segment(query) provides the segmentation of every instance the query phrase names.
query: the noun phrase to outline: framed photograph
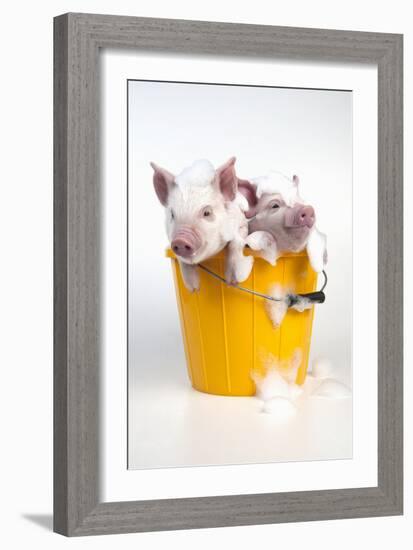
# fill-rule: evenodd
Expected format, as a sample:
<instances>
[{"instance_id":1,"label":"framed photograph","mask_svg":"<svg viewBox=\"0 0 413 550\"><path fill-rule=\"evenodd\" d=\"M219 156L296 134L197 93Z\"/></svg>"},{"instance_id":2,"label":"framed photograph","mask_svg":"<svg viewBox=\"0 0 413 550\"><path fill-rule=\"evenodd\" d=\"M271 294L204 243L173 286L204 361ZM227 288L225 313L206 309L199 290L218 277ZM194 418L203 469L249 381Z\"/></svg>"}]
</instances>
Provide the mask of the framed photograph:
<instances>
[{"instance_id":1,"label":"framed photograph","mask_svg":"<svg viewBox=\"0 0 413 550\"><path fill-rule=\"evenodd\" d=\"M258 524L401 514L403 505L402 374L402 35L66 13L55 19L55 100L54 187L55 191L54 530L68 536Z\"/></svg>"}]
</instances>

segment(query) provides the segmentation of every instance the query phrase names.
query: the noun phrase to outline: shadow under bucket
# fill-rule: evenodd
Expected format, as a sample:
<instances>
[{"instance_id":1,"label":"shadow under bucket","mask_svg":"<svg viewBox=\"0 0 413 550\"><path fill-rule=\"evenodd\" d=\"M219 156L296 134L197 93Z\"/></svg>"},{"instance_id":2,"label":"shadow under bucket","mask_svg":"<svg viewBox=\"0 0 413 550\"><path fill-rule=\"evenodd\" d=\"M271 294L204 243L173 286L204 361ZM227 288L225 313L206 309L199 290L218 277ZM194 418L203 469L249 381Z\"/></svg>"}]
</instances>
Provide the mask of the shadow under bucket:
<instances>
[{"instance_id":1,"label":"shadow under bucket","mask_svg":"<svg viewBox=\"0 0 413 550\"><path fill-rule=\"evenodd\" d=\"M263 373L263 360L272 354L277 361L290 361L298 348L301 352L301 361L297 374L296 382L302 385L306 376L310 349L314 307L301 312L291 309L287 311L280 327L274 328L266 312L265 299L243 292L216 279L200 269L200 291L191 293L187 290L183 282L178 262L170 249L165 254L171 259L189 377L193 387L201 392L229 396L250 396L255 394L255 385L251 378L251 372ZM251 275L241 286L266 294L273 285L277 283L284 289L298 293L307 293L316 290L317 274L311 267L306 252L285 254L278 259L275 267L260 258L256 258ZM207 268L224 277L226 253L222 252L203 263Z\"/></svg>"}]
</instances>

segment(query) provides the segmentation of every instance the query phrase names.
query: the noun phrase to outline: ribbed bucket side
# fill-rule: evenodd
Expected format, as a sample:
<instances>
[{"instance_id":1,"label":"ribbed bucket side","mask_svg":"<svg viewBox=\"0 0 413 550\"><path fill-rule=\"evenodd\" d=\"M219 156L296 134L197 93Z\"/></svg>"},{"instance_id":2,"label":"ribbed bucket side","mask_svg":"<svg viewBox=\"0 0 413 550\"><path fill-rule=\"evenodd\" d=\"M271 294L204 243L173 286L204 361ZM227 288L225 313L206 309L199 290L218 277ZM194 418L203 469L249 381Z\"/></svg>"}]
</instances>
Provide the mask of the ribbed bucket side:
<instances>
[{"instance_id":1,"label":"ribbed bucket side","mask_svg":"<svg viewBox=\"0 0 413 550\"><path fill-rule=\"evenodd\" d=\"M291 359L298 348L301 352L302 360L297 377L297 383L303 384L307 369L314 309L300 313L289 309L279 329L274 329L265 309L264 300L228 286L200 270L201 288L199 292L190 293L184 286L178 262L169 254L172 260L176 292L189 376L194 388L204 392L222 395L253 395L256 389L251 377L251 372L262 372L264 362L270 353L280 361ZM318 275L311 269L306 254L284 255L274 267L257 257L251 276L242 285L266 294L275 282L295 292L309 292L315 290ZM224 255L220 254L204 263L209 269L224 276Z\"/></svg>"}]
</instances>

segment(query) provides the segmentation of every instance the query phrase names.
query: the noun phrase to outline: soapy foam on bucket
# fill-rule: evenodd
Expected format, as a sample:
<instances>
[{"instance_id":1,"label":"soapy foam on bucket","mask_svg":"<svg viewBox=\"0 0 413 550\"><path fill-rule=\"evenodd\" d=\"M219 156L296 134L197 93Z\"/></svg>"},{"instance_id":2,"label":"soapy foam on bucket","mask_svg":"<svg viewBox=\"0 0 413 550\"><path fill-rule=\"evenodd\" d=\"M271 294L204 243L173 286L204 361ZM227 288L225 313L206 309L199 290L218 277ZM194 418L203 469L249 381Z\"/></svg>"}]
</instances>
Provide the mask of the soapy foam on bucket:
<instances>
[{"instance_id":1,"label":"soapy foam on bucket","mask_svg":"<svg viewBox=\"0 0 413 550\"><path fill-rule=\"evenodd\" d=\"M275 329L278 328L281 324L289 308L288 301L288 295L293 293L288 289L283 289L281 285L277 283L271 286L267 293L270 296L276 299L278 301L266 300L265 303L266 311ZM312 308L314 304L307 298L299 296L296 296L297 301L290 307L300 312Z\"/></svg>"},{"instance_id":2,"label":"soapy foam on bucket","mask_svg":"<svg viewBox=\"0 0 413 550\"><path fill-rule=\"evenodd\" d=\"M274 327L274 328L278 328L281 324L283 320L288 309L288 305L286 299L287 294L282 288L280 284L275 284L268 290L268 295L276 299L278 301L265 300L265 307L268 315Z\"/></svg>"},{"instance_id":3,"label":"soapy foam on bucket","mask_svg":"<svg viewBox=\"0 0 413 550\"><path fill-rule=\"evenodd\" d=\"M301 296L296 295L296 300L297 300L290 308L294 309L299 312L303 312L304 310L311 309L314 305L308 298Z\"/></svg>"},{"instance_id":4,"label":"soapy foam on bucket","mask_svg":"<svg viewBox=\"0 0 413 550\"><path fill-rule=\"evenodd\" d=\"M262 411L268 413L279 415L281 420L290 416L297 411L294 402L303 392L302 388L295 383L297 372L302 360L302 353L300 349L297 349L289 360L279 361L272 354L268 354L263 360L264 374L253 372L251 376L256 385L256 395L264 402Z\"/></svg>"},{"instance_id":5,"label":"soapy foam on bucket","mask_svg":"<svg viewBox=\"0 0 413 550\"><path fill-rule=\"evenodd\" d=\"M290 384L277 370L275 366L267 370L266 374L262 377L255 374L251 375L254 381L257 389L256 393L259 398L265 402L275 397L281 397L290 399Z\"/></svg>"}]
</instances>

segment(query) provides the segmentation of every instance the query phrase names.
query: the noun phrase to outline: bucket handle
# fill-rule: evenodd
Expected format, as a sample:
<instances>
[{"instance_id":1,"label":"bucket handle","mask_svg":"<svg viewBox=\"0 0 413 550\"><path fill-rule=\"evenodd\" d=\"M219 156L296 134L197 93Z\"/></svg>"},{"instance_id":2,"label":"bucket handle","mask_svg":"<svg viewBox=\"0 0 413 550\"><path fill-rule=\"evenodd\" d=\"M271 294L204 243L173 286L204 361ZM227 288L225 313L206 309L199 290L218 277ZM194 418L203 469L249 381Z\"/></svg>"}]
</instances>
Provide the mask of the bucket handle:
<instances>
[{"instance_id":1,"label":"bucket handle","mask_svg":"<svg viewBox=\"0 0 413 550\"><path fill-rule=\"evenodd\" d=\"M282 298L277 298L242 286L238 284L231 284L226 281L226 279L208 268L202 264L198 264L199 267L213 277L229 286L256 296L258 296L264 299L277 302L287 301L288 307L292 307L302 299L308 300L311 303L324 303L326 298L324 291L327 285L328 279L325 270L322 271L324 278L324 282L320 290L314 292L299 294L289 294Z\"/></svg>"}]
</instances>

